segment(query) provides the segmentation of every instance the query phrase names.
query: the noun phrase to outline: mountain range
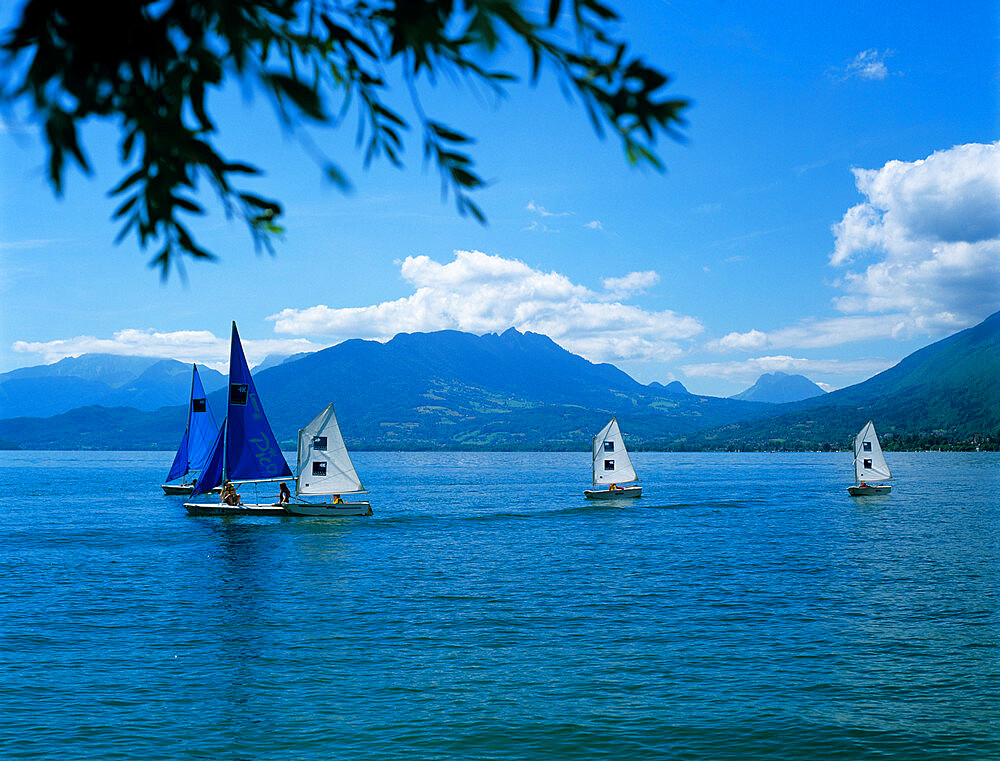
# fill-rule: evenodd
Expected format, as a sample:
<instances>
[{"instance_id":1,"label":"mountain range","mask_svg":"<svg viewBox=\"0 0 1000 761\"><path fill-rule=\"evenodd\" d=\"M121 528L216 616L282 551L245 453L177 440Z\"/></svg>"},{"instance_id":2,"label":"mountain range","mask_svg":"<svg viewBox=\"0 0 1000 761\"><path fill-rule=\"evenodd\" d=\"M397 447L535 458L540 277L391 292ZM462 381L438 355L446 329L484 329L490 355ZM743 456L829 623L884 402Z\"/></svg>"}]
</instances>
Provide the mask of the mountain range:
<instances>
[{"instance_id":1,"label":"mountain range","mask_svg":"<svg viewBox=\"0 0 1000 761\"><path fill-rule=\"evenodd\" d=\"M66 358L53 364L21 368L0 375L0 418L20 416L48 417L84 406L98 405L106 407L128 406L141 410L151 411L167 406L185 404L190 396L192 366L175 360L102 354L86 354L81 356ZM226 377L217 371L201 366L199 373L206 391L214 391L226 385Z\"/></svg>"},{"instance_id":2,"label":"mountain range","mask_svg":"<svg viewBox=\"0 0 1000 761\"><path fill-rule=\"evenodd\" d=\"M253 375L271 425L282 445L293 449L298 429L333 400L345 437L351 449L587 449L594 432L616 414L632 448L669 449L844 448L868 417L876 419L880 433L898 442L909 436L942 436L954 439L995 438L1000 430L1000 402L997 395L999 312L979 325L912 354L896 366L858 385L788 404L693 395L679 382L642 384L612 365L592 363L559 347L544 335L514 331L480 336L451 331L399 335L385 343L354 339L315 353L275 359ZM22 416L0 420L0 439L30 449L173 449L183 433L191 366L134 358L113 358L128 361L78 381L108 385L107 398L122 406L94 403L45 416ZM148 373L173 379L171 406L156 408L146 392L135 392L137 379ZM26 368L0 376L0 391L12 399L10 383L35 383L35 395L62 376L40 377L37 368ZM210 404L220 422L225 413L225 377L203 368ZM76 358L88 366L110 361L91 357ZM129 398L130 387L146 408Z\"/></svg>"}]
</instances>

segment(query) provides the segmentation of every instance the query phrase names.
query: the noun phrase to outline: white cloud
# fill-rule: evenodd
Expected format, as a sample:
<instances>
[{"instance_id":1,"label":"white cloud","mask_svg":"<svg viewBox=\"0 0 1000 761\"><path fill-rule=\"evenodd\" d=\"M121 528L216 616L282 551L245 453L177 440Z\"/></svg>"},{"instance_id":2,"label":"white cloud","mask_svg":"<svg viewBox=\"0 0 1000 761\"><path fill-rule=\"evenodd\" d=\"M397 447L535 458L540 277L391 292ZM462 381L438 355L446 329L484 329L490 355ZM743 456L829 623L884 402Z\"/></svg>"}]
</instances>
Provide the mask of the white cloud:
<instances>
[{"instance_id":1,"label":"white cloud","mask_svg":"<svg viewBox=\"0 0 1000 761\"><path fill-rule=\"evenodd\" d=\"M227 371L230 347L229 337L219 338L207 331L188 331L160 332L153 330L126 329L117 332L109 339L84 336L45 342L16 341L12 347L15 352L39 355L44 363L51 363L67 357L73 357L88 353L100 353L129 356L138 356L176 359L183 362L196 362L223 372ZM281 339L247 340L240 337L244 352L251 366L260 362L269 354L290 354L313 351L325 347L303 339Z\"/></svg>"},{"instance_id":2,"label":"white cloud","mask_svg":"<svg viewBox=\"0 0 1000 761\"><path fill-rule=\"evenodd\" d=\"M817 360L781 355L748 358L740 361L706 363L685 365L681 367L686 377L701 377L720 378L730 381L751 384L762 374L779 371L791 374L801 374L812 379L812 375L837 376L853 378L859 375L869 377L894 365L896 361L883 359L870 359L848 360L824 359ZM829 384L821 384L825 390L830 390Z\"/></svg>"},{"instance_id":3,"label":"white cloud","mask_svg":"<svg viewBox=\"0 0 1000 761\"><path fill-rule=\"evenodd\" d=\"M866 80L884 80L891 74L885 61L895 53L890 50L880 51L876 49L868 49L859 53L843 68L830 71L832 76L837 79L844 80L854 78Z\"/></svg>"},{"instance_id":4,"label":"white cloud","mask_svg":"<svg viewBox=\"0 0 1000 761\"><path fill-rule=\"evenodd\" d=\"M1000 141L990 144L968 144L937 152L925 159L912 162L891 161L878 170L853 169L858 189L868 200L850 209L833 229L837 244L829 260L833 266L849 267L863 261L870 262L862 269L848 270L839 285L846 293L835 302L843 313L879 313L897 311L908 314L914 324L925 321L935 324L949 314L958 324L968 324L996 310L1000 299Z\"/></svg>"},{"instance_id":5,"label":"white cloud","mask_svg":"<svg viewBox=\"0 0 1000 761\"><path fill-rule=\"evenodd\" d=\"M608 292L620 297L623 297L632 293L640 293L659 282L659 275L654 271L636 271L619 278L607 278L603 280L604 287Z\"/></svg>"},{"instance_id":6,"label":"white cloud","mask_svg":"<svg viewBox=\"0 0 1000 761\"><path fill-rule=\"evenodd\" d=\"M844 316L825 320L804 320L796 325L767 332L755 329L731 333L706 345L713 351L757 351L766 349L819 348L883 338L906 339L921 335L939 335L973 325L1000 308L1000 143L960 145L913 162L891 161L877 170L853 169L857 187L867 200L849 209L832 229L836 240L829 262L843 271L833 284L840 292L833 303Z\"/></svg>"},{"instance_id":7,"label":"white cloud","mask_svg":"<svg viewBox=\"0 0 1000 761\"><path fill-rule=\"evenodd\" d=\"M401 275L415 290L407 297L370 306L350 308L332 308L322 305L305 308L288 308L270 317L278 333L320 336L336 339L359 337L386 340L397 333L452 329L475 333L500 332L510 327L545 334L567 349L595 361L615 361L623 359L665 360L681 354L680 342L687 341L703 330L698 320L669 311L652 312L614 300L576 284L560 273L539 271L518 260L471 251L456 251L452 261L443 265L425 256L407 257L401 264ZM658 277L653 273L632 273L621 278L609 278L609 282L634 287L652 285Z\"/></svg>"},{"instance_id":8,"label":"white cloud","mask_svg":"<svg viewBox=\"0 0 1000 761\"><path fill-rule=\"evenodd\" d=\"M598 220L593 220L583 225L585 228L598 231L603 231L603 227L602 223Z\"/></svg>"},{"instance_id":9,"label":"white cloud","mask_svg":"<svg viewBox=\"0 0 1000 761\"><path fill-rule=\"evenodd\" d=\"M19 251L45 248L54 244L66 242L61 239L29 239L25 240L0 242L0 252L9 251Z\"/></svg>"},{"instance_id":10,"label":"white cloud","mask_svg":"<svg viewBox=\"0 0 1000 761\"><path fill-rule=\"evenodd\" d=\"M545 207L538 205L531 199L525 208L527 210L535 213L542 217L564 217L573 216L575 212L554 212L548 211Z\"/></svg>"},{"instance_id":11,"label":"white cloud","mask_svg":"<svg viewBox=\"0 0 1000 761\"><path fill-rule=\"evenodd\" d=\"M827 348L857 341L868 341L880 339L908 339L922 334L953 331L965 326L953 316L946 313L934 315L926 319L916 320L909 315L897 313L882 315L855 315L822 320L807 320L793 326L764 333L756 329L741 333L731 333L720 339L708 342L706 349L713 351L755 351L786 348L810 349Z\"/></svg>"}]
</instances>

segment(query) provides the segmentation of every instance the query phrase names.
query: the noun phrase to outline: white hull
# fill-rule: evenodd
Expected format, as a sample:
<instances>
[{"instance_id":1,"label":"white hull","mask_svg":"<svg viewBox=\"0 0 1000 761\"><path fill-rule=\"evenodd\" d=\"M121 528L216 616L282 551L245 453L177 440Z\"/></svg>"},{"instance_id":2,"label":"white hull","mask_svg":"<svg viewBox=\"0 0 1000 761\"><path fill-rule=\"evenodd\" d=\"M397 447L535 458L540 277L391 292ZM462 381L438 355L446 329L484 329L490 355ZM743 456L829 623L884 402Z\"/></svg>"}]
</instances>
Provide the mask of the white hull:
<instances>
[{"instance_id":1,"label":"white hull","mask_svg":"<svg viewBox=\"0 0 1000 761\"><path fill-rule=\"evenodd\" d=\"M337 504L298 503L282 506L271 504L247 504L235 506L215 502L213 503L185 503L184 506L189 514L204 516L237 516L246 515L291 517L302 516L326 517L363 516L373 515L369 502L348 502Z\"/></svg>"},{"instance_id":2,"label":"white hull","mask_svg":"<svg viewBox=\"0 0 1000 761\"><path fill-rule=\"evenodd\" d=\"M889 485L867 485L863 486L856 486L848 487L848 491L851 496L862 496L881 495L890 493L892 487Z\"/></svg>"},{"instance_id":3,"label":"white hull","mask_svg":"<svg viewBox=\"0 0 1000 761\"><path fill-rule=\"evenodd\" d=\"M292 503L285 506L288 512L295 515L325 517L350 516L369 516L373 514L370 503L366 501L359 502L327 503Z\"/></svg>"},{"instance_id":4,"label":"white hull","mask_svg":"<svg viewBox=\"0 0 1000 761\"><path fill-rule=\"evenodd\" d=\"M628 487L623 487L612 490L608 489L604 490L585 490L584 494L587 499L598 500L609 500L625 498L636 498L641 497L642 487L638 486L630 486Z\"/></svg>"}]
</instances>

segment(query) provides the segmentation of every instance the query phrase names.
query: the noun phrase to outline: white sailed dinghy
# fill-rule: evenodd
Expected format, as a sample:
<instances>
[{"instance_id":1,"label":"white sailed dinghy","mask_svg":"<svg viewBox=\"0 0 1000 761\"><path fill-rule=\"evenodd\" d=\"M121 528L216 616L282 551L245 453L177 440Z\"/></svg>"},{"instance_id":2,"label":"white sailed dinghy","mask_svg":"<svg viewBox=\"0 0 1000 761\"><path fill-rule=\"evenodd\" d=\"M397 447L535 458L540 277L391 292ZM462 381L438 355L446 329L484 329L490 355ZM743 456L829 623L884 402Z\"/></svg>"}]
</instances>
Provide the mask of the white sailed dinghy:
<instances>
[{"instance_id":1,"label":"white sailed dinghy","mask_svg":"<svg viewBox=\"0 0 1000 761\"><path fill-rule=\"evenodd\" d=\"M585 490L584 494L587 499L602 500L640 497L642 489L639 485L619 486L619 484L638 480L637 476L629 456L616 418L614 418L593 438L592 445L593 460L592 475L593 490ZM598 485L608 484L608 489L598 489Z\"/></svg>"},{"instance_id":2,"label":"white sailed dinghy","mask_svg":"<svg viewBox=\"0 0 1000 761\"><path fill-rule=\"evenodd\" d=\"M338 501L340 495L361 493L365 491L345 445L333 407L331 403L305 427L299 431L298 440L296 498L284 506L290 514L328 517L333 516L372 516L371 504L366 501ZM333 500L311 501L303 497L332 497Z\"/></svg>"},{"instance_id":3,"label":"white sailed dinghy","mask_svg":"<svg viewBox=\"0 0 1000 761\"><path fill-rule=\"evenodd\" d=\"M872 421L870 419L855 438L854 447L855 486L848 487L849 495L854 496L865 496L887 494L891 491L891 486L887 484L869 483L887 480L892 477L884 456Z\"/></svg>"},{"instance_id":4,"label":"white sailed dinghy","mask_svg":"<svg viewBox=\"0 0 1000 761\"><path fill-rule=\"evenodd\" d=\"M293 476L268 422L244 355L235 322L232 327L228 413L205 465L194 486L194 493L200 495L224 484L244 485L282 481ZM363 490L345 447L331 404L299 434L299 474L295 493L311 495L336 495ZM290 516L313 515L317 516L372 515L369 502L346 502L314 503L299 499L293 504L279 504L277 495L274 502L244 504L240 497L237 504L226 503L224 488L222 500L211 502L189 502L184 505L189 514L225 516L247 515Z\"/></svg>"}]
</instances>

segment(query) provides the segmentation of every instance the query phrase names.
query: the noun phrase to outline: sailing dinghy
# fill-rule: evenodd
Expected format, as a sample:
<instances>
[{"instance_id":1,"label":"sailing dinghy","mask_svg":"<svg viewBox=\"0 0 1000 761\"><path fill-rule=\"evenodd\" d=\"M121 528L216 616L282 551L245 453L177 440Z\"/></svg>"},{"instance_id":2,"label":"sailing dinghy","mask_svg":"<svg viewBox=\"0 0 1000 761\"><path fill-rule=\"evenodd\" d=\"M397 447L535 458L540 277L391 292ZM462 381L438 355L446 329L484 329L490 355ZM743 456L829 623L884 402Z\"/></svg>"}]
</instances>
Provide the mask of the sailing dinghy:
<instances>
[{"instance_id":1,"label":"sailing dinghy","mask_svg":"<svg viewBox=\"0 0 1000 761\"><path fill-rule=\"evenodd\" d=\"M195 495L205 494L229 481L235 484L274 481L292 477L292 473L268 423L246 361L235 322L233 322L229 371L229 395L226 419L220 429L207 462L193 488ZM290 515L283 507L274 504L250 504L230 505L218 501L184 503L188 513L196 515Z\"/></svg>"},{"instance_id":2,"label":"sailing dinghy","mask_svg":"<svg viewBox=\"0 0 1000 761\"><path fill-rule=\"evenodd\" d=\"M629 456L616 417L610 421L592 440L593 466L593 489L583 491L587 499L603 500L640 497L642 489L637 485L621 487L620 483L626 483L638 480ZM609 484L609 489L598 489L598 484Z\"/></svg>"},{"instance_id":3,"label":"sailing dinghy","mask_svg":"<svg viewBox=\"0 0 1000 761\"><path fill-rule=\"evenodd\" d=\"M196 365L193 365L191 389L187 425L182 439L167 477L167 483L161 484L165 494L172 495L188 496L193 493L194 477L189 481L187 476L201 471L211 453L219 428L208 406L205 392ZM169 483L178 479L182 479L180 483Z\"/></svg>"},{"instance_id":4,"label":"sailing dinghy","mask_svg":"<svg viewBox=\"0 0 1000 761\"><path fill-rule=\"evenodd\" d=\"M365 491L345 445L332 404L330 404L306 426L298 432L296 498L284 506L288 512L297 515L322 516L372 516L371 504L366 501L340 501L340 495L361 493ZM333 499L314 502L303 497L333 497Z\"/></svg>"},{"instance_id":5,"label":"sailing dinghy","mask_svg":"<svg viewBox=\"0 0 1000 761\"><path fill-rule=\"evenodd\" d=\"M854 454L855 486L848 487L849 495L854 496L863 496L887 494L891 491L891 486L887 484L868 483L887 480L892 477L884 456L872 421L870 419L857 435L854 442Z\"/></svg>"}]
</instances>

